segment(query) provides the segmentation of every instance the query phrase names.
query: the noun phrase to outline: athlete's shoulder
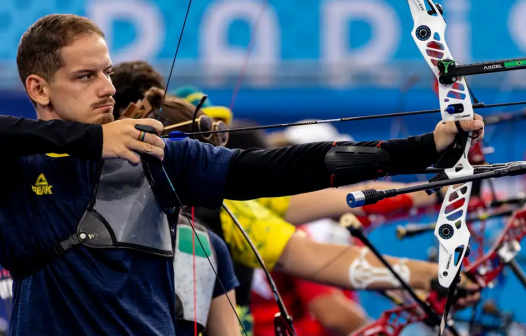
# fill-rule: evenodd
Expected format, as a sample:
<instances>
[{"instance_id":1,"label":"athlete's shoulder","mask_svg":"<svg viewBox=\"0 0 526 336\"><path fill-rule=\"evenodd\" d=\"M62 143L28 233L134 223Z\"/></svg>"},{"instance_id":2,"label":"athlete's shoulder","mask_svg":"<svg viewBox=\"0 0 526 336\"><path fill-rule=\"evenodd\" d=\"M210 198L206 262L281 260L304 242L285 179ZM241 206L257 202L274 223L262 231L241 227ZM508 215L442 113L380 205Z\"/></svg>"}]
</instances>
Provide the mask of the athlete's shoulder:
<instances>
[{"instance_id":1,"label":"athlete's shoulder","mask_svg":"<svg viewBox=\"0 0 526 336\"><path fill-rule=\"evenodd\" d=\"M207 228L207 231L210 237L210 240L212 245L214 249L217 254L225 254L223 253L229 254L228 249L226 242L215 233Z\"/></svg>"},{"instance_id":2,"label":"athlete's shoulder","mask_svg":"<svg viewBox=\"0 0 526 336\"><path fill-rule=\"evenodd\" d=\"M269 269L271 269L275 266L288 242L295 232L295 227L260 204L257 200L241 201L237 201L225 200L231 211L238 219L257 248L263 258ZM221 210L221 222L225 240L229 246L234 260L250 267L259 267L258 262L245 239L233 223L226 211Z\"/></svg>"}]
</instances>

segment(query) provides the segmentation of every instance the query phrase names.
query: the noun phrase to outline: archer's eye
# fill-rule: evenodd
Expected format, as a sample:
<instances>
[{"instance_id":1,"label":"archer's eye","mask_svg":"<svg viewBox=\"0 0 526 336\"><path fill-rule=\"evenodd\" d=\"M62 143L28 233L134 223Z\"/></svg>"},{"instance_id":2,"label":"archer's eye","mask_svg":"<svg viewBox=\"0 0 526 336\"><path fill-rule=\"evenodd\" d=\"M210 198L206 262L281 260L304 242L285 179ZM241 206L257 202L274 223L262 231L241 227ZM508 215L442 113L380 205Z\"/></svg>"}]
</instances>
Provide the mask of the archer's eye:
<instances>
[{"instance_id":1,"label":"archer's eye","mask_svg":"<svg viewBox=\"0 0 526 336\"><path fill-rule=\"evenodd\" d=\"M76 78L79 80L84 82L90 80L92 78L92 74L86 74L82 75Z\"/></svg>"}]
</instances>

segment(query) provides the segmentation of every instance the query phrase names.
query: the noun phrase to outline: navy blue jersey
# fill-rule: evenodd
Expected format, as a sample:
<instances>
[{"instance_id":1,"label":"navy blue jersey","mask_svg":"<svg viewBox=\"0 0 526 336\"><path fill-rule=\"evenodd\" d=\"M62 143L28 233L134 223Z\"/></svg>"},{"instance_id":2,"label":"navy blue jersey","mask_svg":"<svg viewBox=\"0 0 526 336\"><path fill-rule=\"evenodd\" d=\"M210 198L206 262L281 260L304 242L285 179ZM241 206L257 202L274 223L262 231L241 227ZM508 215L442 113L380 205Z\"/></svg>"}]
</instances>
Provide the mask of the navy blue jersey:
<instances>
[{"instance_id":1,"label":"navy blue jersey","mask_svg":"<svg viewBox=\"0 0 526 336\"><path fill-rule=\"evenodd\" d=\"M213 294L213 299L214 299L234 289L240 285L234 271L233 264L227 244L217 235L209 230L211 243L212 243L217 259L217 267L216 271L218 276L215 283ZM177 336L194 336L194 323L189 321L177 320ZM220 280L223 285L224 289L221 287ZM198 330L201 330L200 325L198 325Z\"/></svg>"},{"instance_id":2,"label":"navy blue jersey","mask_svg":"<svg viewBox=\"0 0 526 336\"><path fill-rule=\"evenodd\" d=\"M166 336L175 335L174 318L173 259L128 249L93 249L81 245L73 248L60 257L23 280L13 283L14 303L10 334L15 336L64 335L151 335ZM49 250L56 244L73 234L92 196L97 178L97 162L68 156L44 155L34 155L3 160L1 171L3 181L0 196L0 263L8 270L21 265L29 259ZM183 203L218 208L221 204L226 175L232 152L224 148L217 148L192 139L174 142L168 142L165 151L164 165Z\"/></svg>"}]
</instances>

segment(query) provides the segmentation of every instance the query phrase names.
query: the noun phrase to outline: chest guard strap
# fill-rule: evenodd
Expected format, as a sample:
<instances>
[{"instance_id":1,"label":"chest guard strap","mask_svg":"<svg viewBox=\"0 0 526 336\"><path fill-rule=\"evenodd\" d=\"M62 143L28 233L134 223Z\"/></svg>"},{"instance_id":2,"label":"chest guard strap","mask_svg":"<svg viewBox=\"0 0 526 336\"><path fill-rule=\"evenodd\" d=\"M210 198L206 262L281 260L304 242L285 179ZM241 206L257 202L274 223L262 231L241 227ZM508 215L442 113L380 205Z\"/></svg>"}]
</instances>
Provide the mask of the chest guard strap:
<instances>
[{"instance_id":1,"label":"chest guard strap","mask_svg":"<svg viewBox=\"0 0 526 336\"><path fill-rule=\"evenodd\" d=\"M77 245L83 244L87 247L107 249L118 248L128 248L169 258L173 257L172 229L167 217L157 202L142 166L132 167L125 161L114 160L103 161L99 167L99 176L92 199L77 226L77 232L71 235L67 239L56 244L49 250L29 259L21 265L10 270L13 280L20 280L32 274L58 258Z\"/></svg>"},{"instance_id":2,"label":"chest guard strap","mask_svg":"<svg viewBox=\"0 0 526 336\"><path fill-rule=\"evenodd\" d=\"M28 266L20 269L14 269L10 270L11 278L16 281L21 280L35 272L39 269L45 265L50 263L54 260L60 257L64 254L71 248L77 245L85 242L89 239L88 234L84 232L80 232L72 235L65 240L61 242L56 244L53 248L46 253L42 254L28 262Z\"/></svg>"}]
</instances>

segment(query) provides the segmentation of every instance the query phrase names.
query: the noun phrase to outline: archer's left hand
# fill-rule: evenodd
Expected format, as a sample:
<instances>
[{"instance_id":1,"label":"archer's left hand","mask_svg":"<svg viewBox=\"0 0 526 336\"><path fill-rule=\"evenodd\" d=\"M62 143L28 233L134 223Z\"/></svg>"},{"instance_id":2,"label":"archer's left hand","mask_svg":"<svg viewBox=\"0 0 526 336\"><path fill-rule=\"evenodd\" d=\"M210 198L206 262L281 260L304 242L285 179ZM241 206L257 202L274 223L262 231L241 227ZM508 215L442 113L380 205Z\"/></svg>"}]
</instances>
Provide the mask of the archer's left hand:
<instances>
[{"instance_id":1,"label":"archer's left hand","mask_svg":"<svg viewBox=\"0 0 526 336\"><path fill-rule=\"evenodd\" d=\"M459 131L454 121L451 121L446 123L440 122L437 125L433 133L436 147L437 151L440 152L444 151L448 146L452 144L454 140L456 135ZM474 114L474 120L463 120L459 121L460 126L464 132L473 132L472 136L476 135L476 132L478 132L480 136L472 140L472 145L480 141L484 138L484 126L483 119L479 114Z\"/></svg>"}]
</instances>

